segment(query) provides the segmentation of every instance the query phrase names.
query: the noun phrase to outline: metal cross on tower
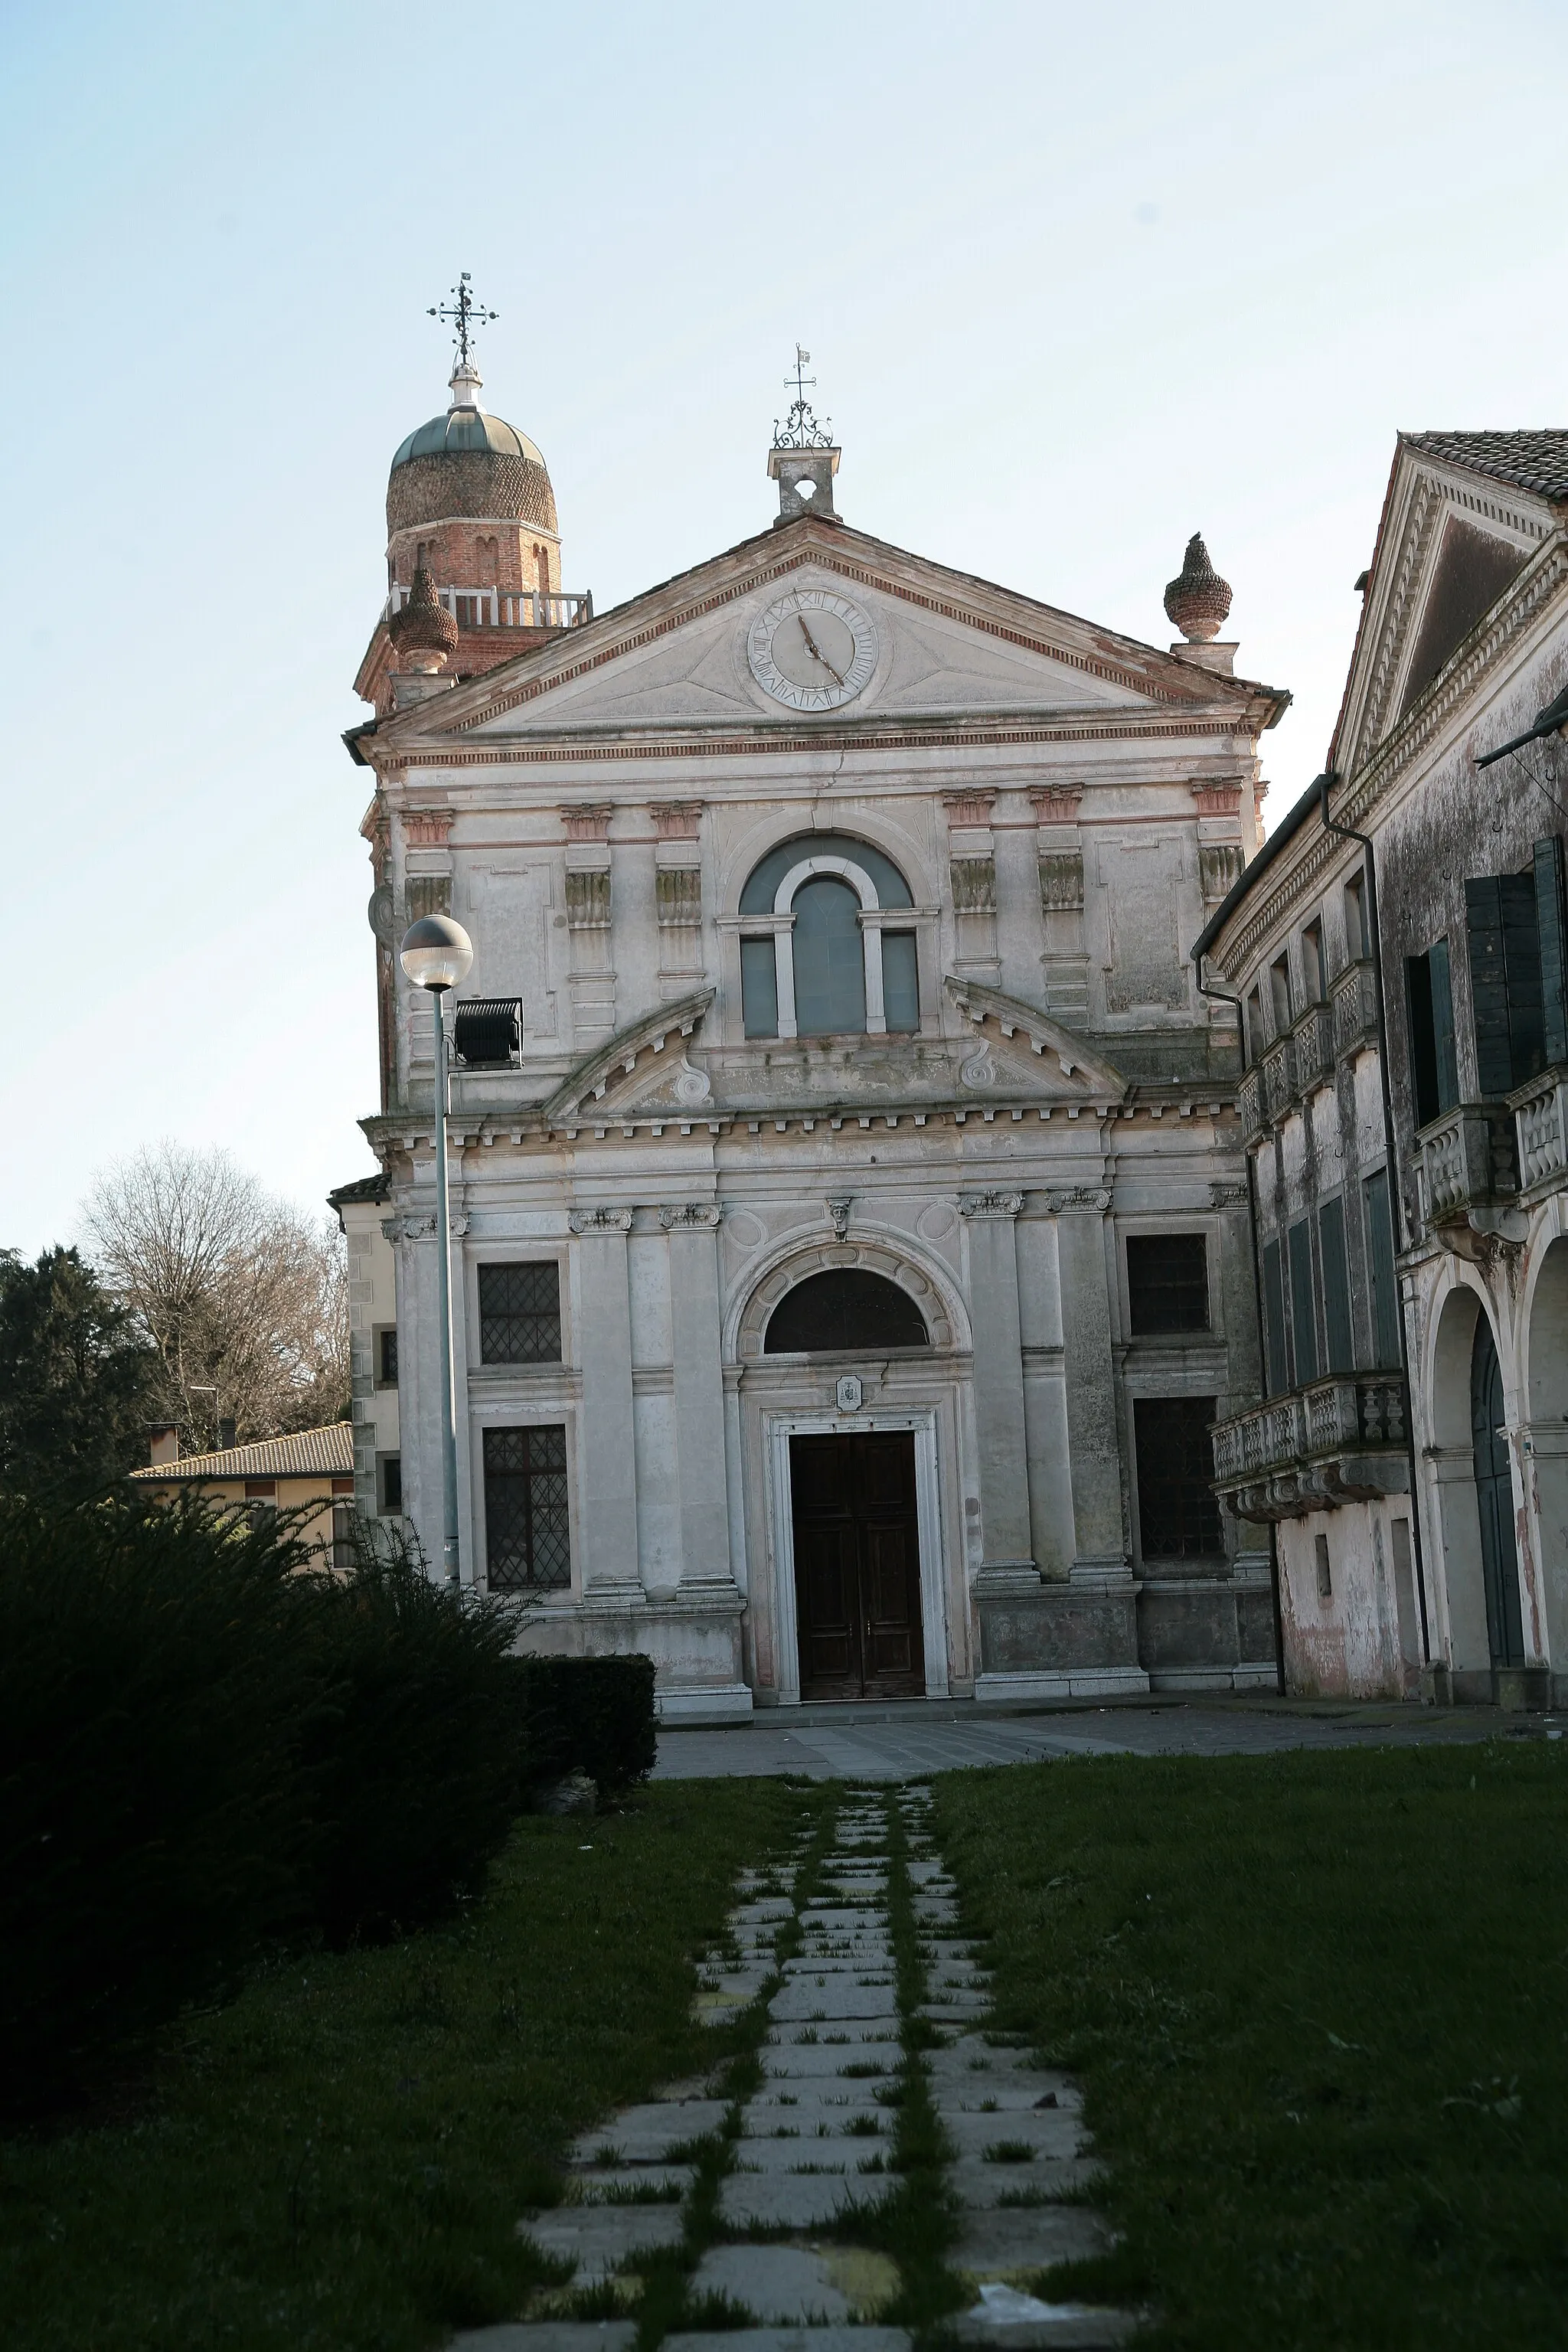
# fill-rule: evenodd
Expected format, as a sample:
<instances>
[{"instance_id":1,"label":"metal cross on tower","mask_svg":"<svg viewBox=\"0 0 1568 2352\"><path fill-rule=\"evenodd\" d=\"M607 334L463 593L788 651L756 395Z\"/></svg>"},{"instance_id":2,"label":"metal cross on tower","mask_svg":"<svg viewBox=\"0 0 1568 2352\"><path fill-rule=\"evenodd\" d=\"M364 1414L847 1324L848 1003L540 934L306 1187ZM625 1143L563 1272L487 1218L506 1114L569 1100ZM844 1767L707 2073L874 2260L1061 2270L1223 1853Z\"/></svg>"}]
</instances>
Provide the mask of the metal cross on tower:
<instances>
[{"instance_id":1,"label":"metal cross on tower","mask_svg":"<svg viewBox=\"0 0 1568 2352\"><path fill-rule=\"evenodd\" d=\"M820 427L810 404L805 398L806 386L816 387L816 379L804 376L804 367L810 362L811 353L797 343L794 376L784 380L785 389L794 388L796 397L790 406L787 423L782 425L775 418L773 444L774 447L829 447L832 443L831 420L826 430Z\"/></svg>"},{"instance_id":2,"label":"metal cross on tower","mask_svg":"<svg viewBox=\"0 0 1568 2352\"><path fill-rule=\"evenodd\" d=\"M463 271L457 286L451 289L454 299L451 303L430 307L427 314L456 326L455 340L459 369L468 370L472 362L472 335L477 325L496 320L500 314L476 304L470 291L471 272Z\"/></svg>"}]
</instances>

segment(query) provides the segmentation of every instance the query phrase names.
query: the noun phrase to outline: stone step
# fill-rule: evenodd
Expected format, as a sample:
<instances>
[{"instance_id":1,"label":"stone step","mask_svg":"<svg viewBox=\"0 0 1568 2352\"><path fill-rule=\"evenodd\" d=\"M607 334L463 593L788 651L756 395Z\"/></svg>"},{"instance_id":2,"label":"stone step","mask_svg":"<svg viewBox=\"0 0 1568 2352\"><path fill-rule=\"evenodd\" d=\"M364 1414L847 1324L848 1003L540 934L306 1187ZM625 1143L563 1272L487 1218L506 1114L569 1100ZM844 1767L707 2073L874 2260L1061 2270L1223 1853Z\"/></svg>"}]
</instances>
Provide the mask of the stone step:
<instances>
[{"instance_id":1,"label":"stone step","mask_svg":"<svg viewBox=\"0 0 1568 2352\"><path fill-rule=\"evenodd\" d=\"M1103 2177L1103 2164L1089 2157L1063 2158L1037 2157L1031 2163L1020 2165L990 2164L978 2158L964 2158L948 2166L943 2176L958 2204L969 2211L1000 2208L1004 2198L1026 2196L1052 2201L1095 2187Z\"/></svg>"},{"instance_id":2,"label":"stone step","mask_svg":"<svg viewBox=\"0 0 1568 2352\"><path fill-rule=\"evenodd\" d=\"M719 2211L721 2221L731 2227L766 2226L805 2230L834 2219L855 2207L868 2208L883 2201L899 2186L895 2176L794 2173L731 2173L721 2184Z\"/></svg>"},{"instance_id":3,"label":"stone step","mask_svg":"<svg viewBox=\"0 0 1568 2352\"><path fill-rule=\"evenodd\" d=\"M685 2231L679 2206L637 2204L562 2206L519 2222L518 2231L550 2258L573 2262L576 2266L572 2284L578 2287L600 2284L636 2254L680 2244Z\"/></svg>"},{"instance_id":4,"label":"stone step","mask_svg":"<svg viewBox=\"0 0 1568 2352\"><path fill-rule=\"evenodd\" d=\"M577 2139L571 2158L578 2166L601 2163L650 2164L668 2158L674 2149L720 2130L728 2109L726 2102L716 2098L650 2103L625 2110Z\"/></svg>"},{"instance_id":5,"label":"stone step","mask_svg":"<svg viewBox=\"0 0 1568 2352\"><path fill-rule=\"evenodd\" d=\"M1034 2107L1010 2111L956 2111L945 2105L938 2105L943 2129L960 2158L986 2158L992 2148L1002 2146L1026 2146L1038 2157L1071 2158L1083 2152L1084 2136L1079 2114L1062 2107L1041 2110ZM1023 2173L1030 2168L1022 2160L991 2158L999 2169Z\"/></svg>"},{"instance_id":6,"label":"stone step","mask_svg":"<svg viewBox=\"0 0 1568 2352\"><path fill-rule=\"evenodd\" d=\"M898 2074L901 2062L901 2051L896 2038L880 2044L826 2045L819 2042L809 2043L796 2042L782 2046L769 2042L759 2054L769 2079L781 2084L839 2078L876 2084ZM882 2071L876 2076L843 2076L845 2067L876 2065Z\"/></svg>"},{"instance_id":7,"label":"stone step","mask_svg":"<svg viewBox=\"0 0 1568 2352\"><path fill-rule=\"evenodd\" d=\"M898 2012L897 1987L890 1982L860 1984L849 1974L822 1982L814 1978L790 1979L768 2005L770 2017L776 2024L888 2020L896 2019Z\"/></svg>"},{"instance_id":8,"label":"stone step","mask_svg":"<svg viewBox=\"0 0 1568 2352\"><path fill-rule=\"evenodd\" d=\"M722 2245L708 2249L689 2284L692 2295L721 2294L763 2324L791 2323L816 2327L845 2324L858 2316L870 2316L898 2294L899 2271L888 2256L855 2248L830 2248L818 2252L786 2246Z\"/></svg>"}]
</instances>

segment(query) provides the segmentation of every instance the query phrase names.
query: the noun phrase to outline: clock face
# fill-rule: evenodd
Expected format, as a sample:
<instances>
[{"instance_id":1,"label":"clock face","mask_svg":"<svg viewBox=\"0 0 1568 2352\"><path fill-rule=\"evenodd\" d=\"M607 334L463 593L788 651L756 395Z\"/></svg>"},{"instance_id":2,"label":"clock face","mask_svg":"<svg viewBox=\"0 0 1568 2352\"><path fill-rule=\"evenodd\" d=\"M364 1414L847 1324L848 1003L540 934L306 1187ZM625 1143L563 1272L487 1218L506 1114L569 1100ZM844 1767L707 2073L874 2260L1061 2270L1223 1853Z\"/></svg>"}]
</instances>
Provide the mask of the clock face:
<instances>
[{"instance_id":1,"label":"clock face","mask_svg":"<svg viewBox=\"0 0 1568 2352\"><path fill-rule=\"evenodd\" d=\"M746 648L752 672L765 692L783 704L800 711L831 711L850 701L868 683L877 664L877 635L869 617L853 601L826 589L800 588L769 606L752 625Z\"/></svg>"}]
</instances>

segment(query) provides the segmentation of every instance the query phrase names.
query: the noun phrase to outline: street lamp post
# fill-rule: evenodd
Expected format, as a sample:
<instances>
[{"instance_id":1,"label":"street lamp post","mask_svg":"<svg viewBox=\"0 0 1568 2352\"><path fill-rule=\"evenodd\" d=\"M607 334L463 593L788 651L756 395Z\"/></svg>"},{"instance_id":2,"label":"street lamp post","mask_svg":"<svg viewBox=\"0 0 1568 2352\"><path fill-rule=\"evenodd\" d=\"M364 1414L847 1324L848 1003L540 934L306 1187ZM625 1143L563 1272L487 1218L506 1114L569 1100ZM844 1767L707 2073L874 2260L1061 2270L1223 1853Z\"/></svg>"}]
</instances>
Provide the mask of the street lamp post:
<instances>
[{"instance_id":1,"label":"street lamp post","mask_svg":"<svg viewBox=\"0 0 1568 2352\"><path fill-rule=\"evenodd\" d=\"M447 1058L443 995L466 976L473 961L473 946L465 929L447 916L429 916L415 923L403 937L399 959L409 982L432 994L435 1039L435 1108L437 1271L441 1380L443 1482L443 1565L447 1582L455 1587L459 1581L456 1402L454 1393L450 1279L450 1230L447 1149L448 1095Z\"/></svg>"}]
</instances>

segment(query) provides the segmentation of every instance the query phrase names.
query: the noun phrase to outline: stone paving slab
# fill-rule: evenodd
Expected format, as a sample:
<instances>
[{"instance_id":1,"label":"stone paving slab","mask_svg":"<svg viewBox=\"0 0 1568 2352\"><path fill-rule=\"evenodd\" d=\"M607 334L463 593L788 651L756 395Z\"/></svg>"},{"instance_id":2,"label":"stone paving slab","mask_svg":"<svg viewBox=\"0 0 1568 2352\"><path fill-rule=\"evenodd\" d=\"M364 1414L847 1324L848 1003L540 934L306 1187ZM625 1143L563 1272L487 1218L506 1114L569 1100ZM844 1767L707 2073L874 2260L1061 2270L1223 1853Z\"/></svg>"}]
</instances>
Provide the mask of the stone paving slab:
<instances>
[{"instance_id":1,"label":"stone paving slab","mask_svg":"<svg viewBox=\"0 0 1568 2352\"><path fill-rule=\"evenodd\" d=\"M721 2185L719 2210L721 2220L731 2226L761 2225L804 2230L834 2219L852 2207L870 2207L884 2200L898 2185L895 2176L825 2174L735 2174L728 2176Z\"/></svg>"},{"instance_id":2,"label":"stone paving slab","mask_svg":"<svg viewBox=\"0 0 1568 2352\"><path fill-rule=\"evenodd\" d=\"M991 2147L1000 2145L1026 2145L1037 2157L1068 2158L1082 2152L1083 2134L1079 2116L1064 2108L1003 2111L953 2110L939 2105L943 2128L960 2158L984 2158ZM1031 2168L1026 2163L993 2159L1000 2168L1024 2174Z\"/></svg>"},{"instance_id":3,"label":"stone paving slab","mask_svg":"<svg viewBox=\"0 0 1568 2352\"><path fill-rule=\"evenodd\" d=\"M896 2020L898 2010L897 1988L891 1981L863 1985L847 1974L821 1982L815 1977L789 1980L770 2006L770 2013L778 2023Z\"/></svg>"},{"instance_id":4,"label":"stone paving slab","mask_svg":"<svg viewBox=\"0 0 1568 2352\"><path fill-rule=\"evenodd\" d=\"M604 2161L642 2164L656 2163L669 2157L672 2150L721 2129L729 2106L721 2099L691 2099L652 2103L626 2109L578 2139L573 2150L573 2161L580 2166L599 2160L598 2151L605 2151Z\"/></svg>"},{"instance_id":5,"label":"stone paving slab","mask_svg":"<svg viewBox=\"0 0 1568 2352\"><path fill-rule=\"evenodd\" d=\"M766 2044L759 2054L769 2079L779 2083L839 2079L850 2083L858 2081L872 2084L896 2076L901 2064L901 2046L891 2041L881 2044L861 2042L848 2046L815 2043ZM878 2064L884 2072L876 2076L844 2076L843 2068L848 2065Z\"/></svg>"},{"instance_id":6,"label":"stone paving slab","mask_svg":"<svg viewBox=\"0 0 1568 2352\"><path fill-rule=\"evenodd\" d=\"M661 2352L910 2352L912 2340L908 2331L893 2327L837 2326L823 2327L775 2326L740 2330L673 2333L665 2337Z\"/></svg>"},{"instance_id":7,"label":"stone paving slab","mask_svg":"<svg viewBox=\"0 0 1568 2352\"><path fill-rule=\"evenodd\" d=\"M506 2323L464 2332L450 2339L446 2352L631 2352L637 2332L635 2321L603 2321L583 2323L557 2322Z\"/></svg>"},{"instance_id":8,"label":"stone paving slab","mask_svg":"<svg viewBox=\"0 0 1568 2352\"><path fill-rule=\"evenodd\" d=\"M954 2266L976 2277L994 2278L1047 2268L1057 2263L1091 2260L1104 2253L1112 2242L1111 2233L1100 2217L1089 2209L1076 2205L1050 2204L1023 2209L1002 2209L966 2213L950 2259Z\"/></svg>"},{"instance_id":9,"label":"stone paving slab","mask_svg":"<svg viewBox=\"0 0 1568 2352\"><path fill-rule=\"evenodd\" d=\"M692 2295L722 2294L763 2323L790 2322L817 2326L847 2322L852 2315L849 2301L833 2284L822 2256L792 2247L742 2244L711 2247L703 2255L689 2284Z\"/></svg>"},{"instance_id":10,"label":"stone paving slab","mask_svg":"<svg viewBox=\"0 0 1568 2352\"><path fill-rule=\"evenodd\" d=\"M680 2244L684 2232L683 2214L678 2205L622 2204L563 2207L530 2218L519 2225L519 2231L549 2257L572 2261L577 2265L573 2284L579 2287L601 2283L635 2253Z\"/></svg>"},{"instance_id":11,"label":"stone paving slab","mask_svg":"<svg viewBox=\"0 0 1568 2352\"><path fill-rule=\"evenodd\" d=\"M997 2208L1004 2196L1026 2194L1053 2200L1095 2187L1103 2177L1104 2167L1095 2158L1084 2157L1056 2158L1039 2157L1026 2165L989 2164L978 2158L963 2158L947 2167L945 2179L961 2206L974 2211Z\"/></svg>"}]
</instances>

